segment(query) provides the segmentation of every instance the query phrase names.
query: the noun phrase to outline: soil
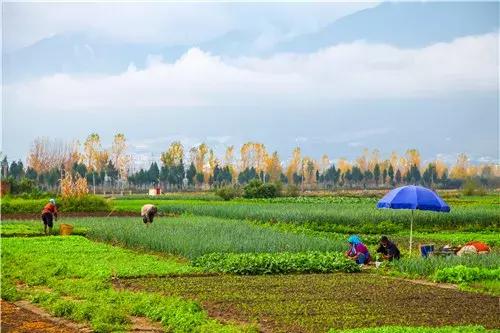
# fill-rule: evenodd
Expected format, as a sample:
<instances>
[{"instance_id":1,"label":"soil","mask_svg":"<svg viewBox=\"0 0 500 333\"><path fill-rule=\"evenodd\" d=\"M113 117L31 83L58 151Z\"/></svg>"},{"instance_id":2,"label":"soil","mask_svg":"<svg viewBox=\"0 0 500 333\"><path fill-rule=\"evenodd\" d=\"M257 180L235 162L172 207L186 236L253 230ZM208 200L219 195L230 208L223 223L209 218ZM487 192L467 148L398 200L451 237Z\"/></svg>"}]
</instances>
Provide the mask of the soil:
<instances>
[{"instance_id":1,"label":"soil","mask_svg":"<svg viewBox=\"0 0 500 333\"><path fill-rule=\"evenodd\" d=\"M481 325L487 328L500 328L500 310L498 297L450 289L443 286L429 285L366 273L356 274L325 274L269 276L238 276L172 277L120 280L115 282L115 287L136 290L146 290L190 298L199 301L211 316L225 322L231 321L235 322L256 323L263 332L314 332L327 331L331 328L341 329L389 325L412 326L454 326Z\"/></svg>"},{"instance_id":2,"label":"soil","mask_svg":"<svg viewBox=\"0 0 500 333\"><path fill-rule=\"evenodd\" d=\"M39 309L24 303L23 301L15 304L1 300L1 317L0 322L1 332L23 333L26 332L40 333L44 332L49 333L69 333L91 331L81 326L71 323L66 320L52 317Z\"/></svg>"},{"instance_id":3,"label":"soil","mask_svg":"<svg viewBox=\"0 0 500 333\"><path fill-rule=\"evenodd\" d=\"M23 333L31 332L36 333L60 333L93 332L90 328L82 324L78 324L62 318L54 317L38 307L26 301L20 301L13 303L1 300L0 332ZM159 333L164 331L160 323L153 322L147 318L139 317L131 317L131 329L127 332L134 333Z\"/></svg>"}]
</instances>

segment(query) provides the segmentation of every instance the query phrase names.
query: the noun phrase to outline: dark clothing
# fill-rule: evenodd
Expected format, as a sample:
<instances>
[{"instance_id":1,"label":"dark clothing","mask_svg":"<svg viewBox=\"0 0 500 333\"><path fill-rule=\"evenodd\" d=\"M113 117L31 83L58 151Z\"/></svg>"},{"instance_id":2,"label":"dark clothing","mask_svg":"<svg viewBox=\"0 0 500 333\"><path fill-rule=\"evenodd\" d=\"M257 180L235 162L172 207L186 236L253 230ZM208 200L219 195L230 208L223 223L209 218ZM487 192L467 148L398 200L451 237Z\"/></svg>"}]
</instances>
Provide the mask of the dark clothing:
<instances>
[{"instance_id":1,"label":"dark clothing","mask_svg":"<svg viewBox=\"0 0 500 333\"><path fill-rule=\"evenodd\" d=\"M44 224L45 225L51 228L53 227L53 214L49 212L46 212L42 214L42 220Z\"/></svg>"},{"instance_id":2,"label":"dark clothing","mask_svg":"<svg viewBox=\"0 0 500 333\"><path fill-rule=\"evenodd\" d=\"M394 259L399 260L400 258L400 252L396 245L392 242L388 241L386 248L381 243L377 251L377 253L381 253L382 255L389 256L388 260L391 261Z\"/></svg>"},{"instance_id":3,"label":"dark clothing","mask_svg":"<svg viewBox=\"0 0 500 333\"><path fill-rule=\"evenodd\" d=\"M146 223L152 223L154 218L157 213L157 208L154 206L147 211L146 215L143 216L143 222Z\"/></svg>"}]
</instances>

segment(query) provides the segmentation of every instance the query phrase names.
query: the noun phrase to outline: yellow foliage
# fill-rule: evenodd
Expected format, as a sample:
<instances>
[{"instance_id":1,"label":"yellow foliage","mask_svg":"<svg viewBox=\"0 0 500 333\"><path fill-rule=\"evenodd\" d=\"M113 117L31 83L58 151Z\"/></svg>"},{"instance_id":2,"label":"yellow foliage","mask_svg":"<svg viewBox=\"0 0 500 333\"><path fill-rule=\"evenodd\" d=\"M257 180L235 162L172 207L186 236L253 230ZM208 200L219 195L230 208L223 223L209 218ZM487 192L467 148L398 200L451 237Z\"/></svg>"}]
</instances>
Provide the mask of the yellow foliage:
<instances>
[{"instance_id":1,"label":"yellow foliage","mask_svg":"<svg viewBox=\"0 0 500 333\"><path fill-rule=\"evenodd\" d=\"M87 180L79 175L73 177L69 171L61 181L61 194L63 198L74 197L82 197L88 194L89 191L88 188Z\"/></svg>"}]
</instances>

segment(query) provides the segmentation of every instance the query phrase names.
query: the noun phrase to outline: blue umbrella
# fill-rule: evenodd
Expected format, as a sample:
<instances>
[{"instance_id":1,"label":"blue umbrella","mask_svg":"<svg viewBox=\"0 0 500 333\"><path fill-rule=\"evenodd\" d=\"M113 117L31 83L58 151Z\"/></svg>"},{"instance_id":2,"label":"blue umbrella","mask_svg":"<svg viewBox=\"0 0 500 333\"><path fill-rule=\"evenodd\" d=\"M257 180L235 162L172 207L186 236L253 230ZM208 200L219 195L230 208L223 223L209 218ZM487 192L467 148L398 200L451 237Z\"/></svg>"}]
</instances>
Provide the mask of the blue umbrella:
<instances>
[{"instance_id":1,"label":"blue umbrella","mask_svg":"<svg viewBox=\"0 0 500 333\"><path fill-rule=\"evenodd\" d=\"M449 212L450 208L442 198L441 198L433 191L424 187L418 186L410 185L397 188L392 190L383 197L377 204L377 208L396 209L410 209L412 212L410 230L410 254L411 256L413 223L413 214L414 210L424 210L440 212Z\"/></svg>"}]
</instances>

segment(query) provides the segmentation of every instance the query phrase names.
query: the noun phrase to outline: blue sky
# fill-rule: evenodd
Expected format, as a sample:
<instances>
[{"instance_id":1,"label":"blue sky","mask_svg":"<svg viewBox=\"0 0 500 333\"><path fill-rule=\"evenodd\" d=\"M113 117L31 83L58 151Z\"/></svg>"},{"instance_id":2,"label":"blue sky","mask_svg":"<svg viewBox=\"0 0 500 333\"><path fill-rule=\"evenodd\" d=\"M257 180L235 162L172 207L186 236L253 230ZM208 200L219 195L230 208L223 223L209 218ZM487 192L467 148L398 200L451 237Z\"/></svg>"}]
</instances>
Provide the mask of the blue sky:
<instances>
[{"instance_id":1,"label":"blue sky","mask_svg":"<svg viewBox=\"0 0 500 333\"><path fill-rule=\"evenodd\" d=\"M402 153L408 148L418 148L427 161L438 156L452 162L458 152L467 152L475 162L498 160L498 38L499 4L463 2L385 3L106 3L8 3L3 4L3 116L2 151L11 158L24 158L31 141L38 136L83 140L91 131L97 131L107 143L117 131L125 132L138 159L156 158L173 140L180 140L187 146L206 141L221 154L227 144L239 145L248 140L264 142L269 150L278 150L282 159L288 158L294 146L300 145L307 156L319 157L325 152L332 158L356 158L364 148L379 148L384 156L395 150Z\"/></svg>"}]
</instances>

